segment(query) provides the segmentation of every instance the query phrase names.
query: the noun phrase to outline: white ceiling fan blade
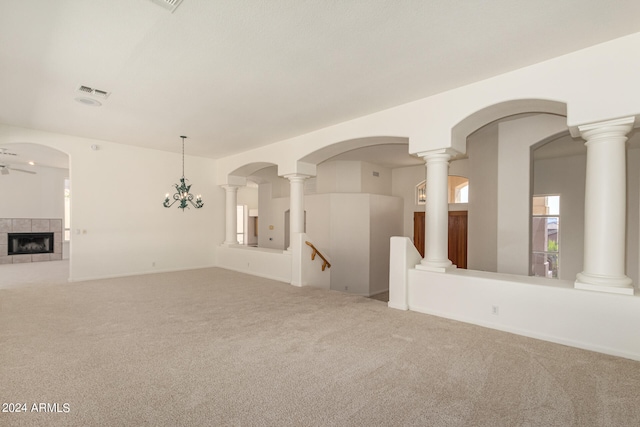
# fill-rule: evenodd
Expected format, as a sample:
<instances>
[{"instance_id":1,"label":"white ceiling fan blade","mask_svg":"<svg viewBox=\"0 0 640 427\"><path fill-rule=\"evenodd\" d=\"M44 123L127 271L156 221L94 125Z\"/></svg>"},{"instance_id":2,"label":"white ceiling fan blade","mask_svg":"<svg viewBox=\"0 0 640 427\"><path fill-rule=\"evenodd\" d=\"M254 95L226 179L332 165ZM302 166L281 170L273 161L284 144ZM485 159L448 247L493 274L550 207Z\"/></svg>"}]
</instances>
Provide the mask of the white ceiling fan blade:
<instances>
[{"instance_id":1,"label":"white ceiling fan blade","mask_svg":"<svg viewBox=\"0 0 640 427\"><path fill-rule=\"evenodd\" d=\"M17 156L17 154L12 152L9 152L7 148L1 147L0 150L0 155L6 155Z\"/></svg>"},{"instance_id":2,"label":"white ceiling fan blade","mask_svg":"<svg viewBox=\"0 0 640 427\"><path fill-rule=\"evenodd\" d=\"M15 171L27 173L32 174L36 174L36 172L35 171L31 171L22 169L11 168L7 168L13 171Z\"/></svg>"}]
</instances>

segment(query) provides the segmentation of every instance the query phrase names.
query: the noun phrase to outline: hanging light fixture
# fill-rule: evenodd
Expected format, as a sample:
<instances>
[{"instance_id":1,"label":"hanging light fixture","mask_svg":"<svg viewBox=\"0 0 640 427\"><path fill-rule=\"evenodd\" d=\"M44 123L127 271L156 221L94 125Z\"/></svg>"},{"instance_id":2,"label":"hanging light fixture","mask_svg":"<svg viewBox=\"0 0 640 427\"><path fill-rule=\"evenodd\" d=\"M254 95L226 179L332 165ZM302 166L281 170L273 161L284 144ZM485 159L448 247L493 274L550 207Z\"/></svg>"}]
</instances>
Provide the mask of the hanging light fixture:
<instances>
[{"instance_id":1,"label":"hanging light fixture","mask_svg":"<svg viewBox=\"0 0 640 427\"><path fill-rule=\"evenodd\" d=\"M191 185L186 184L187 180L184 175L184 141L187 136L180 136L182 139L182 176L180 179L180 184L173 184L177 192L172 196L174 201L170 202L169 193L166 194L163 206L167 208L171 207L174 204L179 201L178 207L184 211L184 209L189 207L188 202L194 207L198 209L203 207L203 203L200 195L195 196L190 193ZM193 202L195 197L195 203Z\"/></svg>"}]
</instances>

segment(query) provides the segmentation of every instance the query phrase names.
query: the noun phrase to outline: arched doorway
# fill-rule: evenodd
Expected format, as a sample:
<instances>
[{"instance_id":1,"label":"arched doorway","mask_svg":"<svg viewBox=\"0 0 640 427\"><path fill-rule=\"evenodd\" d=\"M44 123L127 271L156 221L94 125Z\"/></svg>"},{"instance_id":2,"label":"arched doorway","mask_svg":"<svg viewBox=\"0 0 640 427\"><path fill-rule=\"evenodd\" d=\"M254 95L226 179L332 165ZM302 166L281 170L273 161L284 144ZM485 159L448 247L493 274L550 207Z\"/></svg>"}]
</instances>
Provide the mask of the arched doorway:
<instances>
[{"instance_id":1,"label":"arched doorway","mask_svg":"<svg viewBox=\"0 0 640 427\"><path fill-rule=\"evenodd\" d=\"M41 144L20 142L3 144L0 148L0 192L8 203L3 203L0 207L0 217L2 232L0 236L7 240L0 242L0 264L30 264L30 284L38 280L38 271L43 270L42 279L51 282L52 275L65 282L69 277L69 269L71 229L70 209L71 205L71 188L69 168L69 156L65 153ZM43 264L49 261L65 262L63 266L58 265L45 271ZM17 283L24 279L16 275L10 279Z\"/></svg>"},{"instance_id":2,"label":"arched doorway","mask_svg":"<svg viewBox=\"0 0 640 427\"><path fill-rule=\"evenodd\" d=\"M469 163L469 178L470 182L468 224L468 269L529 276L531 258L530 247L532 168L531 147L540 141L568 130L566 119L566 104L547 100L514 100L487 107L471 115L454 127L452 136L466 139L466 153Z\"/></svg>"},{"instance_id":3,"label":"arched doorway","mask_svg":"<svg viewBox=\"0 0 640 427\"><path fill-rule=\"evenodd\" d=\"M306 194L305 207L307 214L307 234L314 239L314 244L332 260L331 273L331 289L366 296L386 295L388 288L389 240L391 236L405 235L405 223L410 222L413 203L412 175L418 170L424 177L424 161L418 157L409 155L408 139L399 137L371 137L349 140L334 144L303 157L301 161L316 165L317 174L310 193Z\"/></svg>"}]
</instances>

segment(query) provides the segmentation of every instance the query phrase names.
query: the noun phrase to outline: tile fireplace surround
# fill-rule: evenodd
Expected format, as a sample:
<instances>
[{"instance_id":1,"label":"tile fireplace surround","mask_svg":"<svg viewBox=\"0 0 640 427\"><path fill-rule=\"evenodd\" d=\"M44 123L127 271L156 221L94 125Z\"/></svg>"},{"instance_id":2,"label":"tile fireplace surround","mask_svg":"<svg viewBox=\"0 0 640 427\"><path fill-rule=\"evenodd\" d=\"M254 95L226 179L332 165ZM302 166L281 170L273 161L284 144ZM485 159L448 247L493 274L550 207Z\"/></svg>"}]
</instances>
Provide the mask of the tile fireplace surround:
<instances>
[{"instance_id":1,"label":"tile fireplace surround","mask_svg":"<svg viewBox=\"0 0 640 427\"><path fill-rule=\"evenodd\" d=\"M0 218L0 264L24 263L45 261L62 260L62 219L40 219L18 218ZM12 255L8 255L8 233L27 233L30 232L54 232L54 253Z\"/></svg>"}]
</instances>

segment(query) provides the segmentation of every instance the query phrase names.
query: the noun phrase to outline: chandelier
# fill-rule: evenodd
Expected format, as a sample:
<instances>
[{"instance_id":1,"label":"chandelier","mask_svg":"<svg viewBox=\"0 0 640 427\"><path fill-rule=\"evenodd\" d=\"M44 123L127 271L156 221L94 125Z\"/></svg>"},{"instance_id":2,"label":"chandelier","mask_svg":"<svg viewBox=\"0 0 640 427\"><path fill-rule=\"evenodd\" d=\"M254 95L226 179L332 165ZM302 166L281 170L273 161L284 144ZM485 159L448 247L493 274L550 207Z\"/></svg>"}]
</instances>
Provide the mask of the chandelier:
<instances>
[{"instance_id":1,"label":"chandelier","mask_svg":"<svg viewBox=\"0 0 640 427\"><path fill-rule=\"evenodd\" d=\"M182 176L180 179L180 184L174 184L176 192L172 197L174 201L170 201L169 193L166 194L163 206L167 208L171 207L174 204L179 201L178 207L184 211L185 208L189 208L188 203L197 209L203 207L203 203L200 195L195 196L190 193L191 185L186 184L187 180L184 175L184 141L187 136L180 136L182 139ZM195 203L193 202L195 197Z\"/></svg>"}]
</instances>

